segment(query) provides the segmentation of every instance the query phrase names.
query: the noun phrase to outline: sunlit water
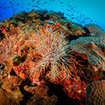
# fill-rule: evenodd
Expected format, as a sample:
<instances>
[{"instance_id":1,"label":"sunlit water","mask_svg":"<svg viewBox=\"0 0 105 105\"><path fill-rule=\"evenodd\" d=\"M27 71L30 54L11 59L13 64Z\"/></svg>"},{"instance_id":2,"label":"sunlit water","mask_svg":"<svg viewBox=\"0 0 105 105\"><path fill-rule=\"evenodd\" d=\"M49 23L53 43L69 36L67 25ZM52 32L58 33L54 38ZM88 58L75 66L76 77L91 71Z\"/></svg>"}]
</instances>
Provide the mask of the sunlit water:
<instances>
[{"instance_id":1,"label":"sunlit water","mask_svg":"<svg viewBox=\"0 0 105 105\"><path fill-rule=\"evenodd\" d=\"M19 13L23 11L28 11L26 12L33 10L31 9L38 10L44 10L44 9L48 10L52 10L58 12L63 12L65 17L70 20L77 23L82 24L84 26L85 24L92 23L97 24L102 28L105 30L105 0L0 0L0 19L4 19L10 17L11 17L15 14Z\"/></svg>"}]
</instances>

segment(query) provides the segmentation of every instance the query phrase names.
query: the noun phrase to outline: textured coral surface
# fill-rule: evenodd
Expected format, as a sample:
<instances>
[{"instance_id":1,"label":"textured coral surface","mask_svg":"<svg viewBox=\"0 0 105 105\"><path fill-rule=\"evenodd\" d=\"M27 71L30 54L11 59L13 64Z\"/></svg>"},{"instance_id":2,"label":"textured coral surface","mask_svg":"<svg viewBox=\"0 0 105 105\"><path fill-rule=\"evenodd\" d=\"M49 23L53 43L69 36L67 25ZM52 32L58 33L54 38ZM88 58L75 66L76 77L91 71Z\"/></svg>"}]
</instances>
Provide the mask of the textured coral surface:
<instances>
[{"instance_id":1,"label":"textured coral surface","mask_svg":"<svg viewBox=\"0 0 105 105\"><path fill-rule=\"evenodd\" d=\"M104 105L105 103L105 80L103 80L99 81L93 82L87 86L87 92L86 90L87 100L87 105Z\"/></svg>"}]
</instances>

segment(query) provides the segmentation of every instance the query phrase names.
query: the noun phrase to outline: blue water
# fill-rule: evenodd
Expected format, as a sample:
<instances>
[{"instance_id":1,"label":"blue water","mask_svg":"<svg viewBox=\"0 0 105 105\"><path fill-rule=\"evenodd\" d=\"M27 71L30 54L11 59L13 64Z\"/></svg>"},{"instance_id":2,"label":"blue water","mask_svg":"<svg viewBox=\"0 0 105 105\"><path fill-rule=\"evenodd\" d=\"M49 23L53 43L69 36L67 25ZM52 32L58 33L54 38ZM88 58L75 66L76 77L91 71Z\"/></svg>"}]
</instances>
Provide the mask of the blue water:
<instances>
[{"instance_id":1,"label":"blue water","mask_svg":"<svg viewBox=\"0 0 105 105\"><path fill-rule=\"evenodd\" d=\"M0 19L3 19L11 17L15 14L19 13L23 11L28 11L26 12L33 10L31 9L38 10L42 10L46 9L47 10L51 10L59 12L59 11L64 13L64 16L68 19L72 21L80 24L84 26L85 25L89 23L91 23L98 24L101 28L105 30L105 0L0 0Z\"/></svg>"}]
</instances>

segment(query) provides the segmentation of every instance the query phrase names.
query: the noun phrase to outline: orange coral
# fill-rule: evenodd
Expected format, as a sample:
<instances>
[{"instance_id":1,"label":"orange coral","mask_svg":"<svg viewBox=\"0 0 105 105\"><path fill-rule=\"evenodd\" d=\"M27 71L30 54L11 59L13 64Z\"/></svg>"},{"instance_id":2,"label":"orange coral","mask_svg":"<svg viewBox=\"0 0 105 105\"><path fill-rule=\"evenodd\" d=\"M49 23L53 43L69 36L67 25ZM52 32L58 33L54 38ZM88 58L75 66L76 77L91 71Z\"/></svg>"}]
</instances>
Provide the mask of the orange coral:
<instances>
[{"instance_id":1,"label":"orange coral","mask_svg":"<svg viewBox=\"0 0 105 105\"><path fill-rule=\"evenodd\" d=\"M4 82L2 86L2 90L3 88L7 93L7 97L14 100L14 101L18 102L22 100L23 96L19 88L19 87L21 84L22 80L19 78L15 76L10 76L10 78L6 77L8 78L5 78L3 82Z\"/></svg>"}]
</instances>

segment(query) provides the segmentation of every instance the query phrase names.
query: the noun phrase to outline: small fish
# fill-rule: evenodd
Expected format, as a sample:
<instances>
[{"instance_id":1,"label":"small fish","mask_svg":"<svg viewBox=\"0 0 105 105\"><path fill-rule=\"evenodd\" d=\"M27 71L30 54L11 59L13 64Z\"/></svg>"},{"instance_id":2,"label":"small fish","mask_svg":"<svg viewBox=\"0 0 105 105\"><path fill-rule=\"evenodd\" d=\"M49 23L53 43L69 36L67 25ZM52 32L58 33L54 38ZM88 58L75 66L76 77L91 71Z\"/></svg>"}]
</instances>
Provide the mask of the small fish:
<instances>
[{"instance_id":1,"label":"small fish","mask_svg":"<svg viewBox=\"0 0 105 105\"><path fill-rule=\"evenodd\" d=\"M71 11L71 9L66 9L67 11Z\"/></svg>"},{"instance_id":2,"label":"small fish","mask_svg":"<svg viewBox=\"0 0 105 105\"><path fill-rule=\"evenodd\" d=\"M40 1L39 0L35 3L39 3Z\"/></svg>"},{"instance_id":3,"label":"small fish","mask_svg":"<svg viewBox=\"0 0 105 105\"><path fill-rule=\"evenodd\" d=\"M65 15L69 16L71 15L67 14Z\"/></svg>"},{"instance_id":4,"label":"small fish","mask_svg":"<svg viewBox=\"0 0 105 105\"><path fill-rule=\"evenodd\" d=\"M12 4L12 1L8 2L11 4Z\"/></svg>"},{"instance_id":5,"label":"small fish","mask_svg":"<svg viewBox=\"0 0 105 105\"><path fill-rule=\"evenodd\" d=\"M33 2L36 0L31 0Z\"/></svg>"},{"instance_id":6,"label":"small fish","mask_svg":"<svg viewBox=\"0 0 105 105\"><path fill-rule=\"evenodd\" d=\"M17 6L19 6L19 3L17 3Z\"/></svg>"},{"instance_id":7,"label":"small fish","mask_svg":"<svg viewBox=\"0 0 105 105\"><path fill-rule=\"evenodd\" d=\"M54 0L50 0L50 2L54 2Z\"/></svg>"},{"instance_id":8,"label":"small fish","mask_svg":"<svg viewBox=\"0 0 105 105\"><path fill-rule=\"evenodd\" d=\"M63 2L60 2L60 4L63 4Z\"/></svg>"},{"instance_id":9,"label":"small fish","mask_svg":"<svg viewBox=\"0 0 105 105\"><path fill-rule=\"evenodd\" d=\"M42 3L44 4L48 3L46 2Z\"/></svg>"},{"instance_id":10,"label":"small fish","mask_svg":"<svg viewBox=\"0 0 105 105\"><path fill-rule=\"evenodd\" d=\"M29 7L31 4L32 3L28 3Z\"/></svg>"}]
</instances>

